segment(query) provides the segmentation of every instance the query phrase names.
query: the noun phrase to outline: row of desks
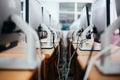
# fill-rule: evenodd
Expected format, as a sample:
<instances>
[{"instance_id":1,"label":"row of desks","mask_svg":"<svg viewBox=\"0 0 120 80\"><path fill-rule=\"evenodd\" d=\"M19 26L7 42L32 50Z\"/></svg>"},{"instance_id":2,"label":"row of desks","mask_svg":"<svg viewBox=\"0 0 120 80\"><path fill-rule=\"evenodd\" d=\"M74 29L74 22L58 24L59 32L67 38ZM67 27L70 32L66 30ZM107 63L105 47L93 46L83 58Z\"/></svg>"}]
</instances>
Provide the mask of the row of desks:
<instances>
[{"instance_id":1,"label":"row of desks","mask_svg":"<svg viewBox=\"0 0 120 80\"><path fill-rule=\"evenodd\" d=\"M95 65L93 65L90 73L88 79L91 80L120 80L120 75L116 76L112 76L111 74L111 76L105 75L100 72ZM82 68L83 69L84 69L87 63L88 57L90 53L90 51L82 51L79 49L78 48L76 52L78 56L77 55L77 59L79 63L79 64ZM99 51L93 51L91 58L95 56L95 55L99 53ZM76 44L72 44L74 49L76 49L77 45ZM111 66L110 66L111 68L113 67Z\"/></svg>"},{"instance_id":2,"label":"row of desks","mask_svg":"<svg viewBox=\"0 0 120 80\"><path fill-rule=\"evenodd\" d=\"M34 70L2 70L1 68L0 73L0 80L31 80L31 79L34 75L36 73L36 69ZM15 47L11 49L0 53L0 57L9 57L7 56L12 57L25 57L26 50L25 45L24 43L19 43L18 46ZM92 69L89 76L89 80L120 80L120 76L108 76L104 75L101 73L99 71L95 66L94 64L92 67ZM79 64L82 68L83 69L85 68L88 57L90 52L88 51L82 51L79 49L78 48L76 52L77 54L77 59L79 63ZM43 55L43 60L48 59L51 57L54 52L54 49L43 49L41 50ZM93 57L100 52L98 51L94 51L92 55L92 57ZM73 43L73 47L75 50L77 45L75 43L74 45ZM45 60L43 63L45 66L44 66L45 68L44 69L46 69L46 64ZM46 77L46 72L42 74L44 74L44 77ZM58 44L58 42L56 45L57 48ZM38 55L37 53L36 51L36 55ZM39 49L38 52L40 51ZM47 70L43 70L45 71Z\"/></svg>"},{"instance_id":3,"label":"row of desks","mask_svg":"<svg viewBox=\"0 0 120 80\"><path fill-rule=\"evenodd\" d=\"M0 70L0 80L31 80L36 73L37 67L36 65L36 68L33 70L28 70L30 69L24 70L16 70L12 69L14 70L8 69L3 69L5 70L1 69ZM25 48L26 44L22 42L20 42L17 46L11 49L7 50L3 52L0 52L0 57L10 57L21 58L19 57L23 58L21 57L26 57L26 48L27 50L26 46ZM37 52L42 52L43 60L47 57L49 57L54 53L54 49L52 48L53 49L48 49L36 50L36 56L39 58L39 54ZM58 45L58 43L56 43L56 48Z\"/></svg>"}]
</instances>

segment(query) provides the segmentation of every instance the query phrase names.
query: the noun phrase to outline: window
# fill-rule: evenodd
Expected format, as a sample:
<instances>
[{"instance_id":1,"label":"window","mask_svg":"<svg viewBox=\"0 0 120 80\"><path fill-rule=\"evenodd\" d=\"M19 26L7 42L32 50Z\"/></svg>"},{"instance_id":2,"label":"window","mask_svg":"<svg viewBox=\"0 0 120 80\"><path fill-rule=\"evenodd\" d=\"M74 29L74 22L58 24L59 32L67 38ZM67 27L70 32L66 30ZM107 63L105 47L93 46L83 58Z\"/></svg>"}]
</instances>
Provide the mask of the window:
<instances>
[{"instance_id":1,"label":"window","mask_svg":"<svg viewBox=\"0 0 120 80\"><path fill-rule=\"evenodd\" d=\"M65 24L69 24L67 25L71 24L74 20L74 14L67 14L63 13L65 14L61 13L60 14L60 23Z\"/></svg>"},{"instance_id":2,"label":"window","mask_svg":"<svg viewBox=\"0 0 120 80\"><path fill-rule=\"evenodd\" d=\"M60 3L60 7L59 5L60 11L74 11L75 4L73 3Z\"/></svg>"}]
</instances>

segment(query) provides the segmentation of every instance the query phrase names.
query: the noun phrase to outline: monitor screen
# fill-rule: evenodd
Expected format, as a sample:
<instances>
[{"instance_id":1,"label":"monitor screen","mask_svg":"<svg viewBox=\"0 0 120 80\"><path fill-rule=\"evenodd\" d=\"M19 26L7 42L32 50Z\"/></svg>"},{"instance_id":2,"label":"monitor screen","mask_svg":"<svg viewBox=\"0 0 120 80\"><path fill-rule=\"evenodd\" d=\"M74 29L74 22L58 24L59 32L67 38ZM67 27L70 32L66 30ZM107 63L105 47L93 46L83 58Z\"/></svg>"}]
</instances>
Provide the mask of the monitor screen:
<instances>
[{"instance_id":1,"label":"monitor screen","mask_svg":"<svg viewBox=\"0 0 120 80\"><path fill-rule=\"evenodd\" d=\"M81 12L80 20L80 24L79 27L83 28L81 29L86 29L89 25L89 16L87 7L85 6Z\"/></svg>"}]
</instances>

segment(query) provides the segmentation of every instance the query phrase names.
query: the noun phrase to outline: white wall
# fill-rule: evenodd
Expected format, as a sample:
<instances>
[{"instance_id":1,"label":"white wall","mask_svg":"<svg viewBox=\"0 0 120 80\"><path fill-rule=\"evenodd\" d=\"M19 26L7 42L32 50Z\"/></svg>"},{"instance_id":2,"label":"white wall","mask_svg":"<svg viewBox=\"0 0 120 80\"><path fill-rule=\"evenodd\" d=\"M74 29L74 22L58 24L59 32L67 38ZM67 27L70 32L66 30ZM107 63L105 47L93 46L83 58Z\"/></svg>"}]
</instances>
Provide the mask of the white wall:
<instances>
[{"instance_id":1,"label":"white wall","mask_svg":"<svg viewBox=\"0 0 120 80\"><path fill-rule=\"evenodd\" d=\"M51 18L57 23L59 22L59 3L57 2L44 2L44 4L43 5L46 10L51 14Z\"/></svg>"}]
</instances>

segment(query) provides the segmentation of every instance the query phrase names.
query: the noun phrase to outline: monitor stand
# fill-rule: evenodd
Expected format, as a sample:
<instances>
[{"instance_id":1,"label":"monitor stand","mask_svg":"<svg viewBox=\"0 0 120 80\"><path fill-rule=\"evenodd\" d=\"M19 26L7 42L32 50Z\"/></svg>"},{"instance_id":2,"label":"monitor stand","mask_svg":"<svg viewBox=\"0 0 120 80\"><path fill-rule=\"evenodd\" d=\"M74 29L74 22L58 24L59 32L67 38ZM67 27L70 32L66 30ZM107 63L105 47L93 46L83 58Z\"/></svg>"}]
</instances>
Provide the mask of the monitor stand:
<instances>
[{"instance_id":1,"label":"monitor stand","mask_svg":"<svg viewBox=\"0 0 120 80\"><path fill-rule=\"evenodd\" d=\"M20 34L16 33L11 33L9 34L1 34L0 37L1 38L0 41L0 52L10 49L16 46L17 46L18 40L19 42Z\"/></svg>"},{"instance_id":2,"label":"monitor stand","mask_svg":"<svg viewBox=\"0 0 120 80\"><path fill-rule=\"evenodd\" d=\"M53 45L45 45L40 47L42 48L40 49L52 49L53 47Z\"/></svg>"},{"instance_id":3,"label":"monitor stand","mask_svg":"<svg viewBox=\"0 0 120 80\"><path fill-rule=\"evenodd\" d=\"M120 76L120 62L118 61L113 61L108 58L110 57L106 57L103 65L101 64L101 60L95 62L95 64L99 71L103 73L103 74L112 75L118 75L119 74Z\"/></svg>"},{"instance_id":4,"label":"monitor stand","mask_svg":"<svg viewBox=\"0 0 120 80\"><path fill-rule=\"evenodd\" d=\"M52 49L53 47L53 41L52 43L53 36L49 35L47 36L49 37L42 39L40 39L41 49ZM47 33L50 34L52 33Z\"/></svg>"},{"instance_id":5,"label":"monitor stand","mask_svg":"<svg viewBox=\"0 0 120 80\"><path fill-rule=\"evenodd\" d=\"M116 46L113 46L110 51L109 51L105 54L100 57L100 59L95 61L95 64L99 71L103 73L103 74L114 75L118 75L119 74L120 76L120 53L119 55L120 51L120 47Z\"/></svg>"},{"instance_id":6,"label":"monitor stand","mask_svg":"<svg viewBox=\"0 0 120 80\"><path fill-rule=\"evenodd\" d=\"M53 46L52 42L47 42L49 41L44 42L42 41L40 42L41 46L41 49L52 49L53 47Z\"/></svg>"},{"instance_id":7,"label":"monitor stand","mask_svg":"<svg viewBox=\"0 0 120 80\"><path fill-rule=\"evenodd\" d=\"M86 41L81 44L83 45L79 47L80 50L85 51L89 51L93 48L92 47L93 42L89 41ZM99 43L95 42L94 49L92 50L96 51L100 51L101 49L101 45Z\"/></svg>"}]
</instances>

